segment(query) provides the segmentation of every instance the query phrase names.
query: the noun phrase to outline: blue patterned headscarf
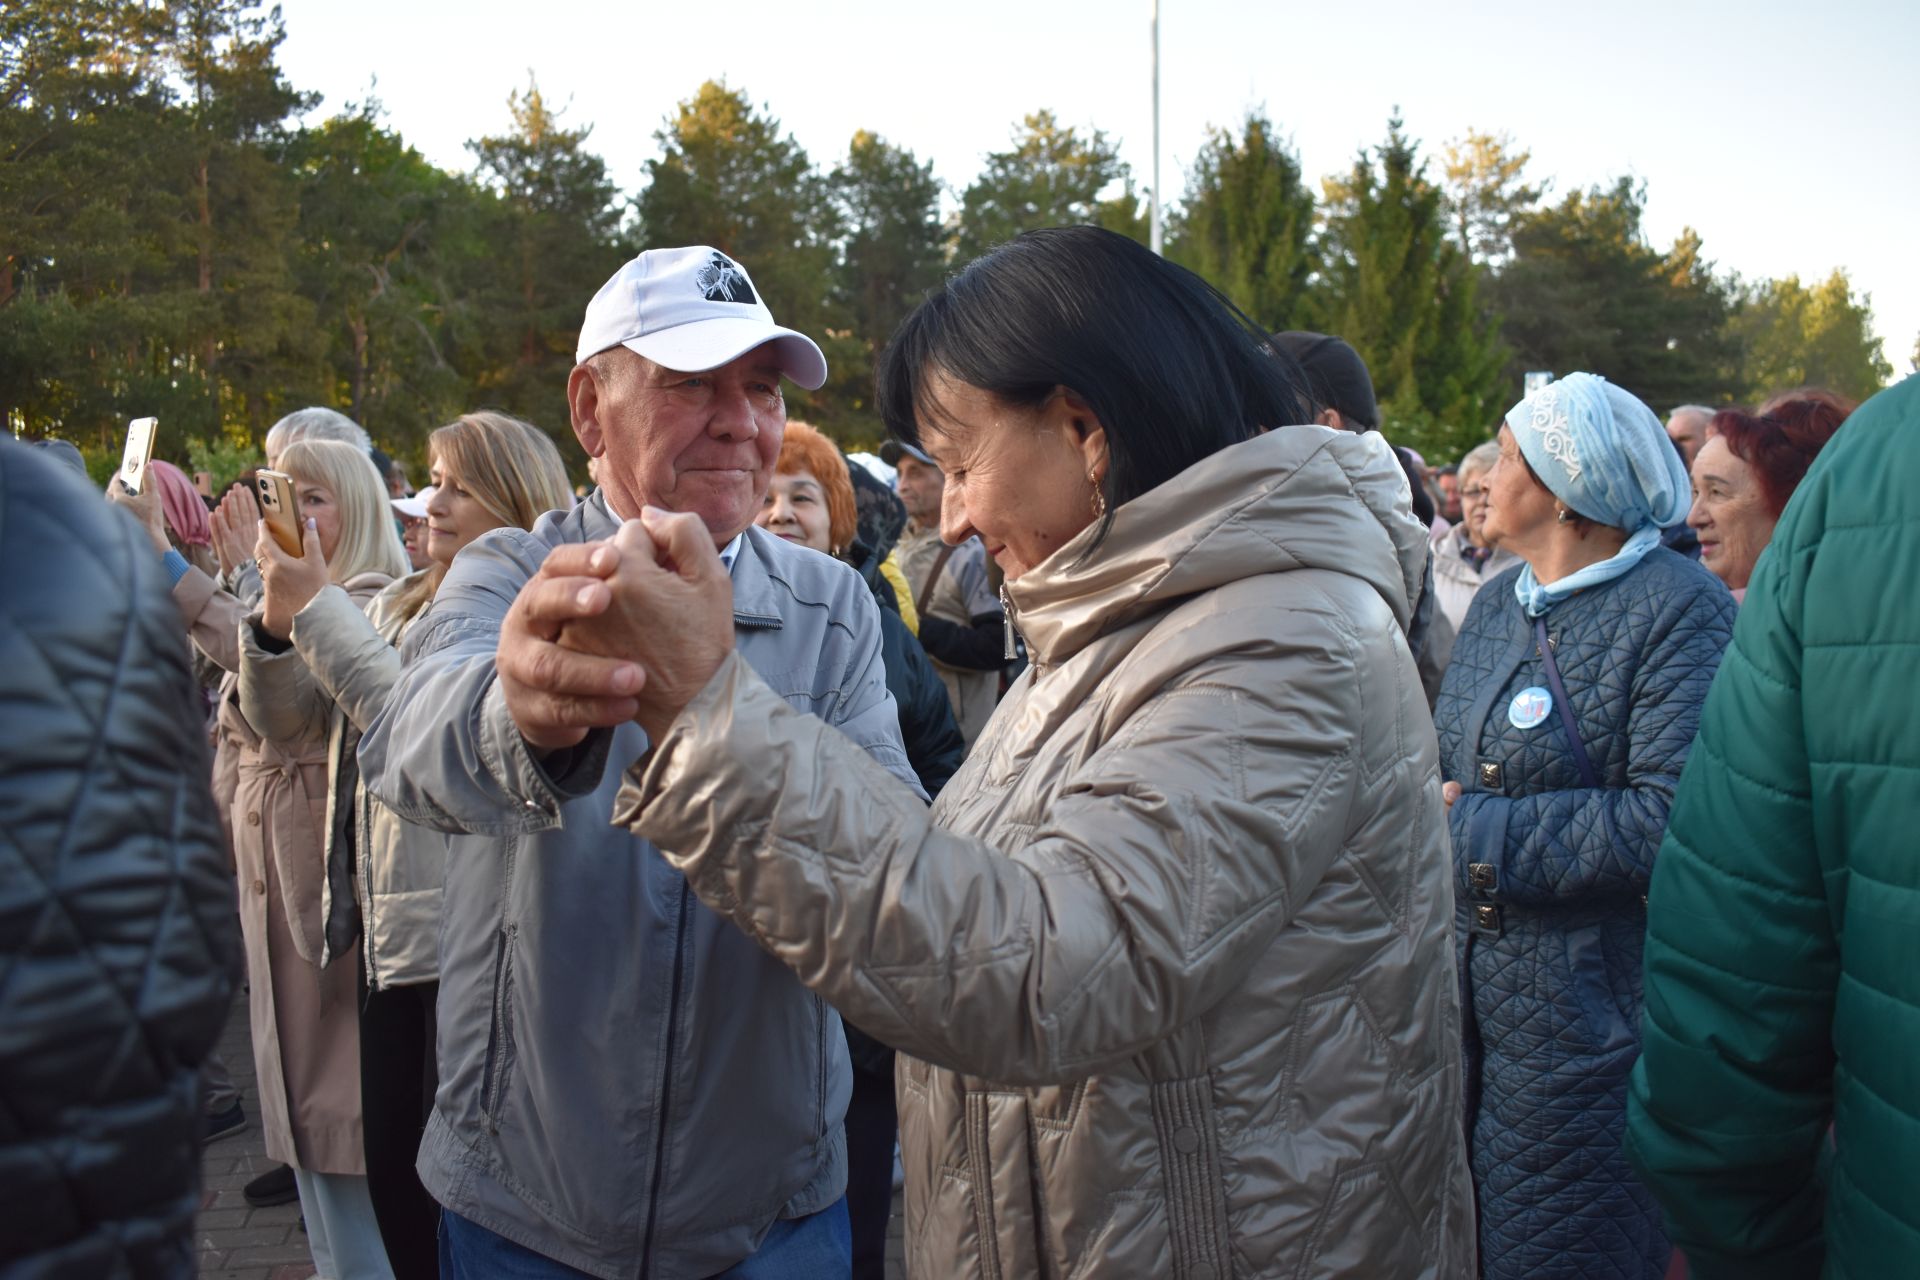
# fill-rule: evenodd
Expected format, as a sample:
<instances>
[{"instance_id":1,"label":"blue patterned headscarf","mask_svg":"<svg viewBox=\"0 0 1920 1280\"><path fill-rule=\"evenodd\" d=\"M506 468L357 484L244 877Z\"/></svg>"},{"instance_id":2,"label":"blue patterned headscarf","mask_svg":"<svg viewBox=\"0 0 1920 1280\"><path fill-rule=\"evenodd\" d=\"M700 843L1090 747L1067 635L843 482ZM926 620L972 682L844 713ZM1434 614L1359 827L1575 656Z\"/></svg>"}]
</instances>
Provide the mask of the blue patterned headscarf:
<instances>
[{"instance_id":1,"label":"blue patterned headscarf","mask_svg":"<svg viewBox=\"0 0 1920 1280\"><path fill-rule=\"evenodd\" d=\"M1662 529L1678 524L1686 514L1690 490L1689 475L1656 415L1639 399L1594 374L1572 373L1525 398L1506 415L1506 422L1534 475L1574 514L1628 532L1628 540L1617 555L1545 586L1537 582L1531 565L1522 568L1515 593L1530 616L1540 616L1561 599L1624 574L1659 543Z\"/></svg>"}]
</instances>

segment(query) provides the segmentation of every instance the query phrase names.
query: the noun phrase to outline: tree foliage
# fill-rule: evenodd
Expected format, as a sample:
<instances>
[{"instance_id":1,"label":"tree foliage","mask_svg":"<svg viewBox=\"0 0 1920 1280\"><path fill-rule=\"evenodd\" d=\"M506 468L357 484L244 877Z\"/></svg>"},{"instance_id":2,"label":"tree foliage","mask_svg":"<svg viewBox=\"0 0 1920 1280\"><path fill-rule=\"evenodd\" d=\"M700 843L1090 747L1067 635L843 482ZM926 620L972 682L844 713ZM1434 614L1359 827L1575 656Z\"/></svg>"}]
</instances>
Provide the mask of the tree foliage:
<instances>
[{"instance_id":1,"label":"tree foliage","mask_svg":"<svg viewBox=\"0 0 1920 1280\"><path fill-rule=\"evenodd\" d=\"M1503 405L1502 354L1494 328L1479 306L1477 271L1449 236L1442 192L1426 177L1426 163L1396 114L1383 144L1358 156L1348 176L1328 180L1325 283L1327 330L1348 340L1367 362L1391 438L1449 458L1483 439Z\"/></svg>"},{"instance_id":2,"label":"tree foliage","mask_svg":"<svg viewBox=\"0 0 1920 1280\"><path fill-rule=\"evenodd\" d=\"M1846 272L1836 269L1827 279L1806 288L1796 276L1761 283L1747 290L1731 327L1739 350L1740 378L1745 399L1758 402L1777 392L1801 386L1822 386L1861 400L1884 387L1894 372L1872 332L1870 297L1856 297Z\"/></svg>"},{"instance_id":3,"label":"tree foliage","mask_svg":"<svg viewBox=\"0 0 1920 1280\"><path fill-rule=\"evenodd\" d=\"M955 258L963 264L1028 230L1049 226L1087 224L1099 225L1145 242L1148 228L1126 164L1119 158L1118 144L1097 128L1083 135L1073 127L1060 125L1053 112L1044 109L1027 116L1013 134L1011 149L989 154L984 171L963 193L954 243Z\"/></svg>"},{"instance_id":4,"label":"tree foliage","mask_svg":"<svg viewBox=\"0 0 1920 1280\"><path fill-rule=\"evenodd\" d=\"M1524 172L1531 159L1531 152L1517 148L1507 132L1492 134L1470 129L1464 137L1448 143L1442 153L1448 214L1461 251L1481 265L1501 264L1511 256L1513 224L1535 208L1544 190L1525 181Z\"/></svg>"},{"instance_id":5,"label":"tree foliage","mask_svg":"<svg viewBox=\"0 0 1920 1280\"><path fill-rule=\"evenodd\" d=\"M1264 114L1250 111L1237 138L1225 130L1215 130L1199 152L1169 242L1168 257L1208 279L1256 321L1271 330L1311 328L1315 322L1311 282L1319 264L1314 234L1317 202L1303 179L1299 159L1278 137Z\"/></svg>"}]
</instances>

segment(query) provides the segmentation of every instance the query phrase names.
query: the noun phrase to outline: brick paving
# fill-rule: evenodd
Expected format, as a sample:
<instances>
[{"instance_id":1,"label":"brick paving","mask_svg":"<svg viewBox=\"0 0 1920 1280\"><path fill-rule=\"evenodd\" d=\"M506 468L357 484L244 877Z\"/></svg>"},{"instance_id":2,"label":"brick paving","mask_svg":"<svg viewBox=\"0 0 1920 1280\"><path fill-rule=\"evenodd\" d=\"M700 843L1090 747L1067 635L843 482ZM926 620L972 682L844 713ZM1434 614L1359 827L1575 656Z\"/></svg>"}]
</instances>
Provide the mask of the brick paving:
<instances>
[{"instance_id":1,"label":"brick paving","mask_svg":"<svg viewBox=\"0 0 1920 1280\"><path fill-rule=\"evenodd\" d=\"M245 994L238 993L219 1047L234 1080L249 1126L242 1132L208 1144L202 1159L202 1206L195 1223L201 1280L304 1280L315 1275L305 1234L299 1229L300 1211L297 1203L258 1209L245 1204L242 1187L275 1163L267 1159L261 1130Z\"/></svg>"},{"instance_id":2,"label":"brick paving","mask_svg":"<svg viewBox=\"0 0 1920 1280\"><path fill-rule=\"evenodd\" d=\"M245 993L238 993L219 1048L238 1088L249 1125L243 1132L207 1145L202 1162L202 1207L195 1221L201 1280L308 1280L315 1275L296 1203L258 1210L247 1205L241 1193L245 1183L273 1166L264 1153ZM888 1280L904 1280L902 1220L898 1195L890 1228L887 1264Z\"/></svg>"}]
</instances>

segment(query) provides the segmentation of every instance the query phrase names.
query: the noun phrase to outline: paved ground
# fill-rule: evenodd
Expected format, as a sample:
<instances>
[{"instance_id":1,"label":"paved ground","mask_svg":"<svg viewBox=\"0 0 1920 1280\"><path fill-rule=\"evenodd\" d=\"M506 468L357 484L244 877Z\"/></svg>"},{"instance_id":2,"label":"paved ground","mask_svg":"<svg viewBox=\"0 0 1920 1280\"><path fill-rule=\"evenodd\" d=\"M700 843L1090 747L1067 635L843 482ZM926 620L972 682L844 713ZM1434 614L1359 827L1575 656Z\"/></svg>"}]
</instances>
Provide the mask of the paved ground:
<instances>
[{"instance_id":1,"label":"paved ground","mask_svg":"<svg viewBox=\"0 0 1920 1280\"><path fill-rule=\"evenodd\" d=\"M315 1275L304 1234L299 1228L300 1211L297 1203L265 1209L250 1208L241 1196L244 1184L273 1165L265 1155L258 1110L245 995L237 994L220 1049L239 1089L249 1125L246 1130L208 1145L202 1161L202 1208L196 1222L201 1280L304 1280Z\"/></svg>"},{"instance_id":2,"label":"paved ground","mask_svg":"<svg viewBox=\"0 0 1920 1280\"><path fill-rule=\"evenodd\" d=\"M241 1195L244 1184L270 1167L259 1126L255 1075L250 1044L246 997L238 993L220 1048L240 1092L249 1123L247 1130L209 1145L204 1154L202 1208L196 1222L201 1280L307 1280L315 1275L304 1234L299 1228L298 1203L266 1209L249 1208ZM889 1233L888 1280L904 1280L901 1237L902 1220L897 1199Z\"/></svg>"}]
</instances>

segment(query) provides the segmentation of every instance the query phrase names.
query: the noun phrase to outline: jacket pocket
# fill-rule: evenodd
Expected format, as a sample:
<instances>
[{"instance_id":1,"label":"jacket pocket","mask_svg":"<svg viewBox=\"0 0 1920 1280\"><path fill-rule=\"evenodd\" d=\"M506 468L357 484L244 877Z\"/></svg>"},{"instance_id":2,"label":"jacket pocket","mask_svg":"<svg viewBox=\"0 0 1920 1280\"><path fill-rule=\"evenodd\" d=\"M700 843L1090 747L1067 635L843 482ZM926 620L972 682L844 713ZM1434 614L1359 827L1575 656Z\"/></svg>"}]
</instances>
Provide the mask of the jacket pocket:
<instances>
[{"instance_id":1,"label":"jacket pocket","mask_svg":"<svg viewBox=\"0 0 1920 1280\"><path fill-rule=\"evenodd\" d=\"M1602 926L1590 925L1572 929L1565 935L1565 954L1571 994L1583 1028L1582 1039L1598 1053L1610 1054L1633 1049L1637 1043L1637 1017L1632 1019L1620 1007L1613 994L1607 942Z\"/></svg>"},{"instance_id":2,"label":"jacket pocket","mask_svg":"<svg viewBox=\"0 0 1920 1280\"><path fill-rule=\"evenodd\" d=\"M491 1131L498 1133L500 1108L515 1056L511 1019L514 941L517 934L517 923L510 922L503 925L498 936L491 1022L482 1080L482 1110Z\"/></svg>"},{"instance_id":3,"label":"jacket pocket","mask_svg":"<svg viewBox=\"0 0 1920 1280\"><path fill-rule=\"evenodd\" d=\"M1176 1280L1224 1280L1232 1271L1218 1131L1212 1107L1211 1077L1202 1075L1152 1085L1150 1103L1165 1188L1169 1238Z\"/></svg>"},{"instance_id":4,"label":"jacket pocket","mask_svg":"<svg viewBox=\"0 0 1920 1280\"><path fill-rule=\"evenodd\" d=\"M1294 1273L1294 1280L1317 1276L1408 1277L1432 1273L1439 1222L1437 1216L1422 1227L1402 1189L1385 1164L1371 1162L1347 1168L1336 1179L1323 1204L1310 1243Z\"/></svg>"}]
</instances>

